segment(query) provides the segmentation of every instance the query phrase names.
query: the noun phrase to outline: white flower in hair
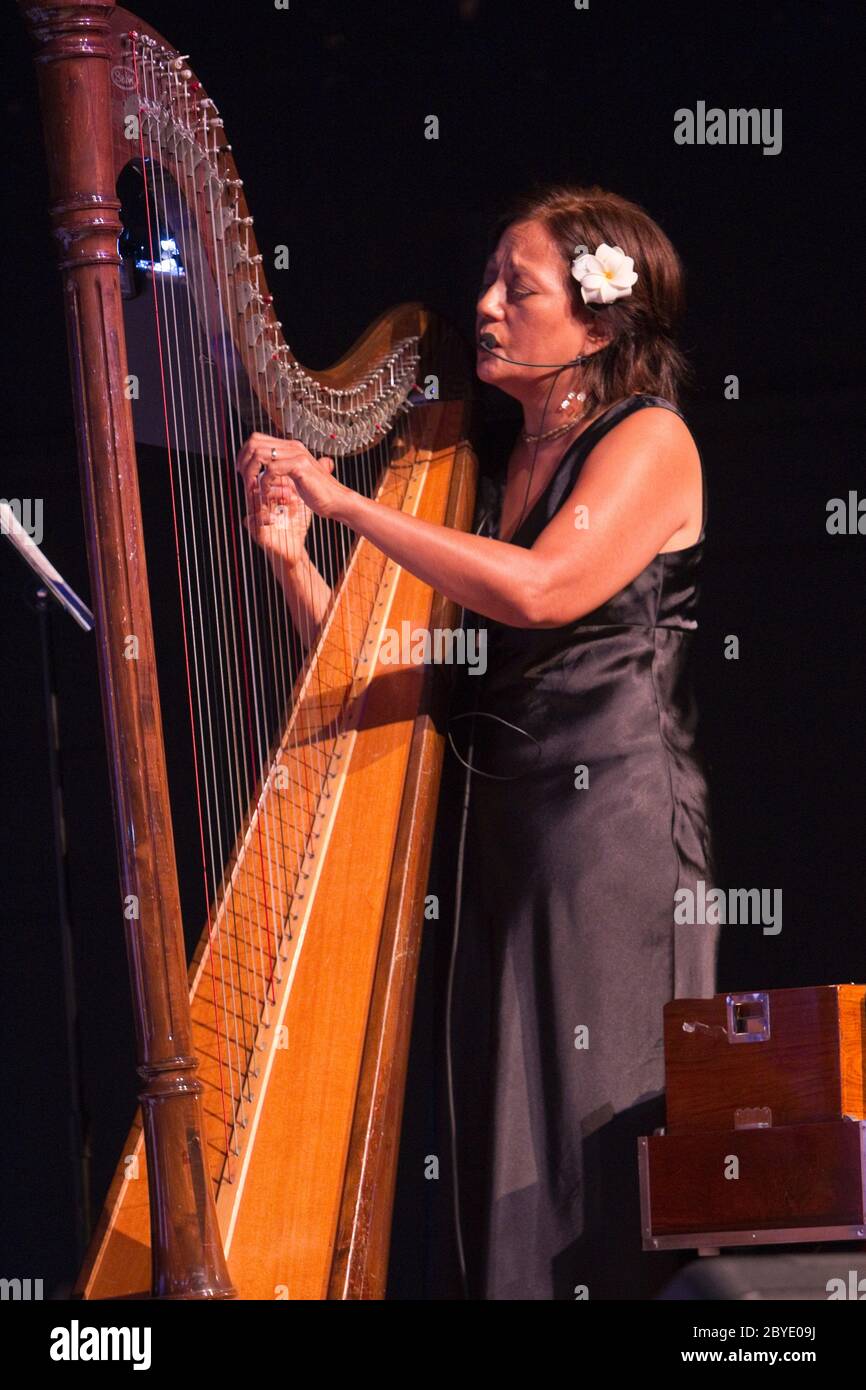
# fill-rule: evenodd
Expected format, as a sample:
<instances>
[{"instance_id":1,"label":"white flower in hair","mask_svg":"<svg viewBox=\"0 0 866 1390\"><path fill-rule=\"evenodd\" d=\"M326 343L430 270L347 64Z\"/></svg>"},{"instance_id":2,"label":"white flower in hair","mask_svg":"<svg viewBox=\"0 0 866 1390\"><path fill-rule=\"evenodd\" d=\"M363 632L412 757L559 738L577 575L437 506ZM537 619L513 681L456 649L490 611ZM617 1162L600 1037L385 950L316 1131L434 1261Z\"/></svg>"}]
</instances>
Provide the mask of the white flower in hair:
<instances>
[{"instance_id":1,"label":"white flower in hair","mask_svg":"<svg viewBox=\"0 0 866 1390\"><path fill-rule=\"evenodd\" d=\"M578 253L572 263L571 273L581 285L581 295L586 304L596 303L607 304L631 294L631 288L639 277L633 268L633 258L626 256L622 248L601 243L593 256L582 245L574 249Z\"/></svg>"}]
</instances>

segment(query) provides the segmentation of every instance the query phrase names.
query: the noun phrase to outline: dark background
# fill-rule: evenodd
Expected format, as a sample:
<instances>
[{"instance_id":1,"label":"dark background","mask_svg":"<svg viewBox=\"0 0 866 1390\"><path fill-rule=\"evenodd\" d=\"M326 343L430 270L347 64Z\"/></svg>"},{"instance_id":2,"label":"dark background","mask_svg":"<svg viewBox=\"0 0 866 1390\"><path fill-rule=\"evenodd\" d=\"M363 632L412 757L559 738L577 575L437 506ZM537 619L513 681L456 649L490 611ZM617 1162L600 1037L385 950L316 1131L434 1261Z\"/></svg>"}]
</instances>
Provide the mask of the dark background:
<instances>
[{"instance_id":1,"label":"dark background","mask_svg":"<svg viewBox=\"0 0 866 1390\"><path fill-rule=\"evenodd\" d=\"M704 744L709 759L721 884L783 888L784 927L777 937L743 925L726 930L719 989L866 980L863 829L866 537L826 535L826 502L866 484L863 456L863 224L855 203L862 184L863 24L853 3L708 4L598 0L580 12L567 0L301 4L283 13L264 1L230 6L149 2L143 16L186 54L222 111L263 248L288 243L292 270L268 273L287 338L301 361L321 368L343 354L372 318L399 300L422 299L470 334L489 224L511 195L542 179L601 184L643 204L670 236L686 263L689 312L682 337L698 382L685 406L707 469L710 508L697 668ZM2 710L0 890L3 995L2 1276L44 1278L46 1292L68 1288L78 1267L68 1146L68 1075L38 634L27 570L0 539ZM0 456L0 496L44 498L46 554L84 596L89 596L59 284L48 230L46 176L29 43L11 4L3 9L4 310L8 391ZM135 1104L134 1053L93 639L58 611L53 617L85 1091L92 1143L92 1199L99 1209ZM709 106L783 108L783 151L767 157L756 146L676 146L673 112L701 100ZM489 438L507 449L514 418L509 401L483 396ZM394 1253L410 1289L415 1251ZM440 140L424 140L424 118L439 115ZM724 377L739 376L740 400L724 400ZM740 660L723 659L726 635L739 636ZM420 999L419 1027L429 1022L429 1000Z\"/></svg>"}]
</instances>

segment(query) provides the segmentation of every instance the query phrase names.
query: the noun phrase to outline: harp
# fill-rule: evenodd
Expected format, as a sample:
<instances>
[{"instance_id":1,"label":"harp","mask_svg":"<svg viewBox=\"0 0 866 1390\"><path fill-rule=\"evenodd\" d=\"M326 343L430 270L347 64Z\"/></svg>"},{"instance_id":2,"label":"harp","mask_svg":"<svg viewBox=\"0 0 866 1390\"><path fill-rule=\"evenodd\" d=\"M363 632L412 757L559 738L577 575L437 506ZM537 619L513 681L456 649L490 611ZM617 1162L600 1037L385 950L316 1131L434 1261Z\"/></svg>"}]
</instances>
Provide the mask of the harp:
<instances>
[{"instance_id":1,"label":"harp","mask_svg":"<svg viewBox=\"0 0 866 1390\"><path fill-rule=\"evenodd\" d=\"M456 608L345 527L313 518L306 545L326 598L315 619L293 623L273 568L242 525L243 492L233 459L251 430L293 438L334 459L339 476L384 504L464 530L471 524L476 471L469 435L472 379L466 347L454 330L417 303L384 312L331 369L306 370L290 351L275 315L241 182L218 110L182 56L144 22L102 0L23 0L20 6L34 41L49 171L52 222L62 274L89 561L119 858L118 930L125 931L137 1040L140 1105L76 1287L83 1298L370 1298L383 1297L419 938L443 745L437 725L445 672L428 662L382 659L384 634L451 627ZM157 660L159 624L149 591L142 500L160 463L168 474L160 517L171 529L183 657L180 693ZM193 805L180 802L166 758L162 715L169 689L174 726L188 723ZM175 835L179 822L195 846L198 903L183 910ZM162 421L162 450L153 451L154 413Z\"/></svg>"}]
</instances>

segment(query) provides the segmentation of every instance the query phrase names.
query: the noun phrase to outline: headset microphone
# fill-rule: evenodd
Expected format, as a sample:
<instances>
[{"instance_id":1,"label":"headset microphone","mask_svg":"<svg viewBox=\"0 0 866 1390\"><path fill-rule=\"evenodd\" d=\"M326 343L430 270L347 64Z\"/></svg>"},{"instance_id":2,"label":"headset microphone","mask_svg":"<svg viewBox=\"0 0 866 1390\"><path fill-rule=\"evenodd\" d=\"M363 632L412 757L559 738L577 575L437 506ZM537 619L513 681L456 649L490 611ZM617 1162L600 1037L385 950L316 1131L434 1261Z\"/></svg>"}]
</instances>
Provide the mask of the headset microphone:
<instances>
[{"instance_id":1,"label":"headset microphone","mask_svg":"<svg viewBox=\"0 0 866 1390\"><path fill-rule=\"evenodd\" d=\"M542 427L551 395L560 371L569 366L581 366L591 361L593 354L579 356L566 362L558 363L539 363L523 362L492 350L499 345L492 333L486 332L479 335L478 341L480 346L492 355L515 365L546 368L559 368L549 389L542 414ZM519 529L525 514L540 440L543 436L540 432L535 438L535 447L527 481L523 505L513 537ZM600 351L609 344L604 344Z\"/></svg>"},{"instance_id":2,"label":"headset microphone","mask_svg":"<svg viewBox=\"0 0 866 1390\"><path fill-rule=\"evenodd\" d=\"M479 342L482 347L493 355L513 364L544 368L555 367L563 368L572 365L583 365L590 361L592 354L579 356L566 362L560 363L532 363L510 358L501 353L491 351L494 347L498 346L497 341L491 333L484 333L479 336Z\"/></svg>"}]
</instances>

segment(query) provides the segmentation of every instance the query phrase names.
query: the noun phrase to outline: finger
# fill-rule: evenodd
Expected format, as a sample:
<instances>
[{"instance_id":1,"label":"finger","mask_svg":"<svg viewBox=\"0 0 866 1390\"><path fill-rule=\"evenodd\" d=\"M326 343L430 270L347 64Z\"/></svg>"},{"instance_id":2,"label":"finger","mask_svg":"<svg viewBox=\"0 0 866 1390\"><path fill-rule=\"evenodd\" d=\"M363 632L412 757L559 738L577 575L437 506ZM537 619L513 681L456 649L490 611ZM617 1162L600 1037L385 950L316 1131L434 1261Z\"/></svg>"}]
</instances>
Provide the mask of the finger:
<instances>
[{"instance_id":1,"label":"finger","mask_svg":"<svg viewBox=\"0 0 866 1390\"><path fill-rule=\"evenodd\" d=\"M254 438L252 435L244 444L238 456L237 463L238 471L245 472L252 468L258 468L260 461L261 448L254 443Z\"/></svg>"},{"instance_id":2,"label":"finger","mask_svg":"<svg viewBox=\"0 0 866 1390\"><path fill-rule=\"evenodd\" d=\"M248 492L258 484L262 486L278 478L281 484L287 485L294 476L299 476L304 467L318 463L298 441L275 439L269 436L252 436L242 452L246 452L246 459L242 462L239 455L238 466Z\"/></svg>"},{"instance_id":3,"label":"finger","mask_svg":"<svg viewBox=\"0 0 866 1390\"><path fill-rule=\"evenodd\" d=\"M298 461L279 456L275 459L271 459L269 454L266 459L262 459L262 467L266 476L270 478L277 477L281 478L290 477L298 468Z\"/></svg>"},{"instance_id":4,"label":"finger","mask_svg":"<svg viewBox=\"0 0 866 1390\"><path fill-rule=\"evenodd\" d=\"M266 495L258 489L254 489L247 500L247 514L256 525L260 525L267 517L271 503Z\"/></svg>"},{"instance_id":5,"label":"finger","mask_svg":"<svg viewBox=\"0 0 866 1390\"><path fill-rule=\"evenodd\" d=\"M260 447L258 451L252 452L242 471L245 486L249 490L264 486L269 478L286 471L280 467L277 461L272 461L269 456L265 458Z\"/></svg>"},{"instance_id":6,"label":"finger","mask_svg":"<svg viewBox=\"0 0 866 1390\"><path fill-rule=\"evenodd\" d=\"M258 489L257 486L260 480L260 466L256 460L251 460L244 464L240 470L244 486L248 496L254 495Z\"/></svg>"},{"instance_id":7,"label":"finger","mask_svg":"<svg viewBox=\"0 0 866 1390\"><path fill-rule=\"evenodd\" d=\"M270 496L277 492L289 497L300 497L296 484L289 474L274 476L268 471L262 481L261 491L264 496Z\"/></svg>"},{"instance_id":8,"label":"finger","mask_svg":"<svg viewBox=\"0 0 866 1390\"><path fill-rule=\"evenodd\" d=\"M264 501L264 505L270 508L277 506L289 507L294 511L299 509L303 505L302 500L297 493L290 493L286 490L281 488L274 488L269 490Z\"/></svg>"},{"instance_id":9,"label":"finger","mask_svg":"<svg viewBox=\"0 0 866 1390\"><path fill-rule=\"evenodd\" d=\"M241 471L253 461L256 437L254 433L248 437L244 443L238 455L237 462L238 470Z\"/></svg>"}]
</instances>

